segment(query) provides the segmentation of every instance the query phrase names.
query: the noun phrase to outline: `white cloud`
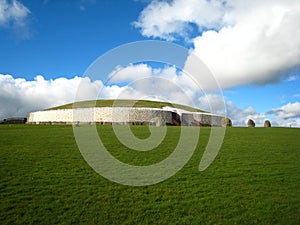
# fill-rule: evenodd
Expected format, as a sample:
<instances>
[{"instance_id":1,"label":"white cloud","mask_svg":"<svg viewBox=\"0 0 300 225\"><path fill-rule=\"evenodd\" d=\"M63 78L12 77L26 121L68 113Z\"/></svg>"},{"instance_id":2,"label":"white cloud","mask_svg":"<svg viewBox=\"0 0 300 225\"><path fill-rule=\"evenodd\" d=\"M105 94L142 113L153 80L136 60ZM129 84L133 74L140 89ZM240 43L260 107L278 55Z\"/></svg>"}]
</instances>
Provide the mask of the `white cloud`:
<instances>
[{"instance_id":1,"label":"white cloud","mask_svg":"<svg viewBox=\"0 0 300 225\"><path fill-rule=\"evenodd\" d=\"M297 102L293 103L289 103L279 108L275 109L272 110L267 113L271 114L276 114L279 118L286 119L291 119L295 118L300 117L300 102Z\"/></svg>"},{"instance_id":2,"label":"white cloud","mask_svg":"<svg viewBox=\"0 0 300 225\"><path fill-rule=\"evenodd\" d=\"M80 82L81 82L82 93L78 96L78 100L85 100L97 95L97 91L102 85L101 81L92 82L87 78L74 77L73 79L59 78L52 80L46 80L41 76L36 76L34 81L30 81L20 78L14 78L10 75L0 75L0 119L11 117L26 117L29 112L37 110L40 110L59 105L73 102Z\"/></svg>"},{"instance_id":3,"label":"white cloud","mask_svg":"<svg viewBox=\"0 0 300 225\"><path fill-rule=\"evenodd\" d=\"M130 65L118 71L113 78L116 77L119 82L123 82L125 81L129 82L128 86L123 89L119 94L118 98L129 99L144 99L166 101L177 103L186 104L191 105L194 100L197 93L200 89L196 85L188 76L180 71L178 72L175 67L171 67L167 66L163 68L154 68L150 67L145 64L139 64L137 65ZM135 76L131 75L135 73ZM130 71L130 73L126 72Z\"/></svg>"},{"instance_id":4,"label":"white cloud","mask_svg":"<svg viewBox=\"0 0 300 225\"><path fill-rule=\"evenodd\" d=\"M236 106L233 102L229 101L225 103L227 104L226 105L227 112L228 117L232 119L233 125L234 126L247 126L247 123L249 119L252 119L256 124L256 126L260 127L264 125L264 121L267 119L268 119L264 113L260 113L256 111L253 107L250 106L245 109L241 109ZM271 120L271 124L273 121L274 120ZM284 126L283 124L280 126Z\"/></svg>"},{"instance_id":5,"label":"white cloud","mask_svg":"<svg viewBox=\"0 0 300 225\"><path fill-rule=\"evenodd\" d=\"M108 83L130 82L135 81L133 80L139 79L143 77L148 77L152 75L152 68L147 65L148 64L141 64L133 65L131 64L130 66L124 67L119 66L112 72L108 75Z\"/></svg>"},{"instance_id":6,"label":"white cloud","mask_svg":"<svg viewBox=\"0 0 300 225\"><path fill-rule=\"evenodd\" d=\"M30 10L25 6L21 3L16 0L11 1L5 0L0 0L0 25L3 25L1 26L7 25L11 23L16 26L24 26L25 24L26 17L30 14Z\"/></svg>"},{"instance_id":7,"label":"white cloud","mask_svg":"<svg viewBox=\"0 0 300 225\"><path fill-rule=\"evenodd\" d=\"M216 76L222 87L230 87L239 85L252 83L261 84L278 81L283 75L288 76L290 71L294 68L300 65L300 30L296 28L300 26L300 1L262 1L262 3L245 0L242 5L239 1L232 3L233 9L229 14L234 24L235 25L223 27L220 31L208 31L194 39L194 44L195 48L194 53L202 59L209 67Z\"/></svg>"},{"instance_id":8,"label":"white cloud","mask_svg":"<svg viewBox=\"0 0 300 225\"><path fill-rule=\"evenodd\" d=\"M162 38L168 40L174 40L174 36L186 36L191 28L190 23L197 24L199 29L208 28L216 28L220 27L220 20L224 13L224 9L222 5L222 2L214 0L209 2L205 0L177 0L169 2L165 1L152 1L141 13L139 17L138 21L133 23L135 27L140 28L143 35L147 37L157 37Z\"/></svg>"},{"instance_id":9,"label":"white cloud","mask_svg":"<svg viewBox=\"0 0 300 225\"><path fill-rule=\"evenodd\" d=\"M178 71L175 67L170 66L166 66L162 68L153 68L146 64L142 63L140 64L130 65L126 67L117 67L113 72L109 74L107 85L115 84L122 86L127 86L122 89L122 93L118 93L120 98L144 98L160 100L164 99L171 102L180 103L190 104L195 98L196 94L201 91L201 88L186 74L182 71Z\"/></svg>"},{"instance_id":10,"label":"white cloud","mask_svg":"<svg viewBox=\"0 0 300 225\"><path fill-rule=\"evenodd\" d=\"M226 106L225 99L221 95L213 93L205 93L205 94L198 96L198 98L197 107L205 111L220 115L225 116L229 113L227 112L226 111Z\"/></svg>"},{"instance_id":11,"label":"white cloud","mask_svg":"<svg viewBox=\"0 0 300 225\"><path fill-rule=\"evenodd\" d=\"M26 7L21 3L16 0L11 1L11 2L7 0L0 0L0 25L5 25L9 23L13 23L18 26L22 26L24 22L24 20L28 15L30 12L28 8Z\"/></svg>"},{"instance_id":12,"label":"white cloud","mask_svg":"<svg viewBox=\"0 0 300 225\"><path fill-rule=\"evenodd\" d=\"M143 35L149 37L158 37L163 39L172 40L178 36L185 38L189 37L187 34L191 23L193 24L200 30L193 40L194 48L194 52L203 62L207 64L218 80L222 87L231 87L249 83L262 84L279 81L283 76L289 77L292 69L300 66L300 23L300 1L296 0L268 0L262 1L254 0L216 0L212 1L198 0L174 0L170 3L158 1L152 1L141 13L138 21L134 25L140 28Z\"/></svg>"},{"instance_id":13,"label":"white cloud","mask_svg":"<svg viewBox=\"0 0 300 225\"><path fill-rule=\"evenodd\" d=\"M28 28L28 17L31 13L29 9L20 2L17 0L11 0L13 1L5 0L0 0L0 27L10 28L12 29L23 38L29 38L31 35Z\"/></svg>"}]
</instances>

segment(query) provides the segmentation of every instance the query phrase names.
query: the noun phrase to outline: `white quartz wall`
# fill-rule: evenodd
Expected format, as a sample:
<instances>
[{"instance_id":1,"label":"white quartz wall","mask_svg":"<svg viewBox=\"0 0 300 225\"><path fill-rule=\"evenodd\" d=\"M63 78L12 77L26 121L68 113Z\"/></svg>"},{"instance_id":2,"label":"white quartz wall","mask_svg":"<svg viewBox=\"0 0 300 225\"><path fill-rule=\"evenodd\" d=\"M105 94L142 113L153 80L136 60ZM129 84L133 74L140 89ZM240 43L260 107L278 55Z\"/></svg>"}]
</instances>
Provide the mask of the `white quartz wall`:
<instances>
[{"instance_id":1,"label":"white quartz wall","mask_svg":"<svg viewBox=\"0 0 300 225\"><path fill-rule=\"evenodd\" d=\"M67 109L55 110L50 110L33 112L28 115L28 123L51 123L53 124L58 123L62 123L73 124L78 122L81 123L117 123L121 124L134 123L151 123L156 124L158 123L163 125L167 123L172 123L172 111L164 109L150 108L138 108L116 107L96 107L92 108ZM182 113L181 116L182 125L188 126L193 125L198 122L204 125L222 126L222 117L216 115L205 113Z\"/></svg>"},{"instance_id":2,"label":"white quartz wall","mask_svg":"<svg viewBox=\"0 0 300 225\"><path fill-rule=\"evenodd\" d=\"M54 110L42 111L32 112L28 115L27 122L27 123L31 123L58 122L63 122L72 123L73 121L73 111L70 109L67 109L63 110Z\"/></svg>"},{"instance_id":3,"label":"white quartz wall","mask_svg":"<svg viewBox=\"0 0 300 225\"><path fill-rule=\"evenodd\" d=\"M84 122L82 123L97 122L109 123L111 122L116 123L141 122L151 122L155 123L158 118L163 124L172 122L172 113L161 109L151 108L141 108L111 107L103 107L99 108L95 108L66 109L57 110L53 110L41 111L33 112L28 115L28 123L69 123Z\"/></svg>"}]
</instances>

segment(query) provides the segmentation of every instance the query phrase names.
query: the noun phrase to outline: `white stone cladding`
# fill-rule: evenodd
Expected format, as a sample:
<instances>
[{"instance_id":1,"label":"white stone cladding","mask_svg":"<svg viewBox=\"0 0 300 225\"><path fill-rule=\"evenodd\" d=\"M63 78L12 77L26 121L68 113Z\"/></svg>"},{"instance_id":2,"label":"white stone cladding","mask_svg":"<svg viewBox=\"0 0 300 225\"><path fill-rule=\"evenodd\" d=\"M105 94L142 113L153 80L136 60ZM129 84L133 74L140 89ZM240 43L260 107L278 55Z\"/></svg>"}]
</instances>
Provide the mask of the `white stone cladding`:
<instances>
[{"instance_id":1,"label":"white stone cladding","mask_svg":"<svg viewBox=\"0 0 300 225\"><path fill-rule=\"evenodd\" d=\"M38 123L36 124L42 123L59 122L72 123L73 121L73 113L72 109L64 109L62 110L55 110L41 111L33 112L29 113L27 120L27 123Z\"/></svg>"},{"instance_id":2,"label":"white stone cladding","mask_svg":"<svg viewBox=\"0 0 300 225\"><path fill-rule=\"evenodd\" d=\"M50 110L33 112L28 115L27 123L34 123L38 124L43 123L65 123L70 124L79 122L80 123L121 123L153 123L155 124L158 119L162 124L171 123L172 121L172 112L161 109L155 108L148 108L106 107L94 107L92 108L64 109L54 110Z\"/></svg>"},{"instance_id":3,"label":"white stone cladding","mask_svg":"<svg viewBox=\"0 0 300 225\"><path fill-rule=\"evenodd\" d=\"M222 126L222 117L214 114L196 112L194 113L174 108L170 109L166 108L162 109L156 108L143 108L121 107L93 107L91 108L61 109L55 110L49 110L33 112L28 115L27 123L32 124L67 124L86 123L109 124L113 123L118 124L152 124L161 125L172 124L172 113L177 112L181 117L181 124L185 126Z\"/></svg>"}]
</instances>

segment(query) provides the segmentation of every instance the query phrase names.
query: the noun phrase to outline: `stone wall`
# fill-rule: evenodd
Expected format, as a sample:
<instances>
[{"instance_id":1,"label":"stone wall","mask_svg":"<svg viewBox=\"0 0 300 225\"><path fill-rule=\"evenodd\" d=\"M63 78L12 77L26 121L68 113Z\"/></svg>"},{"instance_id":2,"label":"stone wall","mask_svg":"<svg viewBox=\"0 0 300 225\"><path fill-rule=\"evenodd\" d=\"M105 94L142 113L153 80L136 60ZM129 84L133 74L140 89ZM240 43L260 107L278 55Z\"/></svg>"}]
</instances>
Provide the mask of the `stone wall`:
<instances>
[{"instance_id":1,"label":"stone wall","mask_svg":"<svg viewBox=\"0 0 300 225\"><path fill-rule=\"evenodd\" d=\"M71 124L79 122L80 123L97 123L102 124L113 123L126 124L130 123L132 124L137 123L135 124L151 123L156 124L158 120L162 125L172 122L172 112L154 108L137 108L115 107L97 107L95 108L66 109L56 110L52 110L33 112L28 115L28 123L33 123L38 124L45 123L62 123Z\"/></svg>"},{"instance_id":2,"label":"stone wall","mask_svg":"<svg viewBox=\"0 0 300 225\"><path fill-rule=\"evenodd\" d=\"M85 123L108 124L130 124L135 125L146 124L161 125L172 124L172 114L175 110L170 110L154 108L142 108L120 107L95 107L91 108L66 109L54 110L50 110L33 112L28 115L27 123L32 124L74 124L78 123L80 124ZM222 126L222 117L207 113L200 113L182 112L181 117L181 124L184 126Z\"/></svg>"},{"instance_id":3,"label":"stone wall","mask_svg":"<svg viewBox=\"0 0 300 225\"><path fill-rule=\"evenodd\" d=\"M222 126L222 119L223 117L217 115L206 113L182 113L181 119L182 121L182 125L185 126Z\"/></svg>"}]
</instances>

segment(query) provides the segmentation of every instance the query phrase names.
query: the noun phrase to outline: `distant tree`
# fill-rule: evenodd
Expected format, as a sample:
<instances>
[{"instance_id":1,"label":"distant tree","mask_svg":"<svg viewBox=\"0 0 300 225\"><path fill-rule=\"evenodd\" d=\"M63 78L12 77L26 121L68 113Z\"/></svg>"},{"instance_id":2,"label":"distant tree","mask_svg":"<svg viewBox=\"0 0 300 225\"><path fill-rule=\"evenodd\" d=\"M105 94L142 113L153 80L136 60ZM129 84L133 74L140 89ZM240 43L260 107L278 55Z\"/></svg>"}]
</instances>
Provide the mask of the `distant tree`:
<instances>
[{"instance_id":1,"label":"distant tree","mask_svg":"<svg viewBox=\"0 0 300 225\"><path fill-rule=\"evenodd\" d=\"M264 127L271 127L271 124L269 120L265 120L264 125Z\"/></svg>"},{"instance_id":2,"label":"distant tree","mask_svg":"<svg viewBox=\"0 0 300 225\"><path fill-rule=\"evenodd\" d=\"M248 127L255 127L255 122L251 119L249 119L248 122Z\"/></svg>"},{"instance_id":3,"label":"distant tree","mask_svg":"<svg viewBox=\"0 0 300 225\"><path fill-rule=\"evenodd\" d=\"M222 118L222 126L225 127L229 126L230 128L232 126L232 122L231 119L230 119L226 117L227 118L223 117L225 118Z\"/></svg>"}]
</instances>

